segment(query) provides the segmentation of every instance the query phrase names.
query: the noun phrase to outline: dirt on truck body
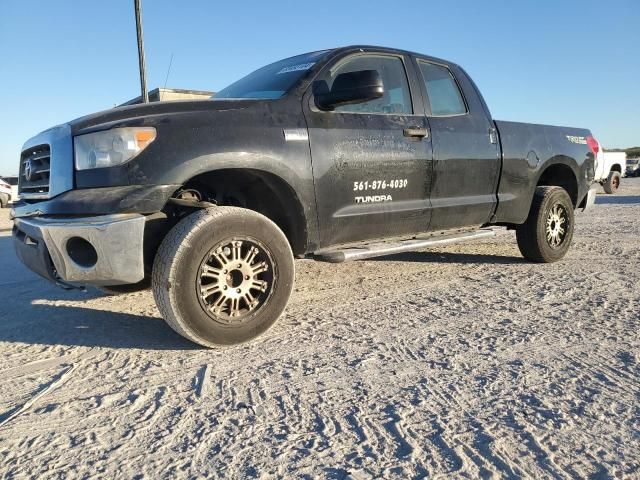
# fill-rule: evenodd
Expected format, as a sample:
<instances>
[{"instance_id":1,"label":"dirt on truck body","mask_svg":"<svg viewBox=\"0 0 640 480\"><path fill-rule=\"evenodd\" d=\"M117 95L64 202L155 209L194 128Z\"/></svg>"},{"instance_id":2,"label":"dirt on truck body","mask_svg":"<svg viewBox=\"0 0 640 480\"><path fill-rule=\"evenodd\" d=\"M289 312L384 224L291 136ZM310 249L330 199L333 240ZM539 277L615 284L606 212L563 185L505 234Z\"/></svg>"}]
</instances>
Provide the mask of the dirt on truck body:
<instances>
[{"instance_id":1,"label":"dirt on truck body","mask_svg":"<svg viewBox=\"0 0 640 480\"><path fill-rule=\"evenodd\" d=\"M284 311L294 285L294 257L340 262L489 237L496 232L491 227L514 229L521 254L530 261L551 263L564 257L573 239L574 211L593 205L594 158L600 146L587 129L495 121L476 86L463 69L454 63L415 53L379 47L355 46L304 54L267 65L219 92L211 101L171 102L121 107L83 117L43 132L26 142L20 158L20 203L15 209L14 244L19 258L35 272L62 286L96 285L111 293L134 291L151 285L160 313L171 327L188 339L209 347L243 343L266 331Z\"/></svg>"}]
</instances>

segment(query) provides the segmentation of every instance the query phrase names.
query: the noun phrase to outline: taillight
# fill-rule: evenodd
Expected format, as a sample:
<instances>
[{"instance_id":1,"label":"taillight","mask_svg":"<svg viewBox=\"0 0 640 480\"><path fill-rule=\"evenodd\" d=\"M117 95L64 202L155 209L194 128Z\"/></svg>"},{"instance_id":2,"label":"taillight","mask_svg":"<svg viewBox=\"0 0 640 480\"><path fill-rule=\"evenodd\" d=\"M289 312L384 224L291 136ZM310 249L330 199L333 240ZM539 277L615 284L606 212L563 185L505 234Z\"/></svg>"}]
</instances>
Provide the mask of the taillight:
<instances>
[{"instance_id":1,"label":"taillight","mask_svg":"<svg viewBox=\"0 0 640 480\"><path fill-rule=\"evenodd\" d=\"M587 144L589 148L594 155L598 154L600 150L600 146L598 142L595 138L591 136L587 136L586 139Z\"/></svg>"}]
</instances>

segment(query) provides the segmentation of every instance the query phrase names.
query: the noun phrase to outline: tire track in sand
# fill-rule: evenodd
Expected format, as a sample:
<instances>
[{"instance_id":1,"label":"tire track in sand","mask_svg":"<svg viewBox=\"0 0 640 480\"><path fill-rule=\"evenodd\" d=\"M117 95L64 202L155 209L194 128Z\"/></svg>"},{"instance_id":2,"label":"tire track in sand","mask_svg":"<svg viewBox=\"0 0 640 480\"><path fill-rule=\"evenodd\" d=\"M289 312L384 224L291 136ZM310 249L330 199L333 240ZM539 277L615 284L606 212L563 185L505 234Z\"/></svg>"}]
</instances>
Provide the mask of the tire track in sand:
<instances>
[{"instance_id":1,"label":"tire track in sand","mask_svg":"<svg viewBox=\"0 0 640 480\"><path fill-rule=\"evenodd\" d=\"M90 350L89 352L80 355L75 358L75 362L67 366L63 371L56 375L49 381L39 386L28 400L22 403L17 405L0 415L0 428L8 423L14 418L30 409L36 402L48 393L61 386L70 378L72 374L82 362L89 359L99 352ZM30 363L23 371L29 372L44 368L51 368L54 366L62 365L68 360L65 356L60 359L51 359L46 361ZM20 372L20 368L12 370Z\"/></svg>"}]
</instances>

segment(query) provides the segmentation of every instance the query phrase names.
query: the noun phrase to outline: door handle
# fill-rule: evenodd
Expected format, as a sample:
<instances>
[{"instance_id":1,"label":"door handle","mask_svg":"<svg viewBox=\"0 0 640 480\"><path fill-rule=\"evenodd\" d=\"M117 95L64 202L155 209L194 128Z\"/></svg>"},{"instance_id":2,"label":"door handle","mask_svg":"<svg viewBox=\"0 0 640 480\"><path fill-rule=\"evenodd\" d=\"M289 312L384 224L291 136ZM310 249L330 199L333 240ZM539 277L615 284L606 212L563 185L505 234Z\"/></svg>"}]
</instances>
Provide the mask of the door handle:
<instances>
[{"instance_id":1,"label":"door handle","mask_svg":"<svg viewBox=\"0 0 640 480\"><path fill-rule=\"evenodd\" d=\"M419 127L414 127L416 126L412 127L408 127L403 129L403 134L405 137L422 138L427 138L429 133L427 128Z\"/></svg>"},{"instance_id":2,"label":"door handle","mask_svg":"<svg viewBox=\"0 0 640 480\"><path fill-rule=\"evenodd\" d=\"M489 128L489 140L491 144L497 144L498 140L497 135L497 130L494 128Z\"/></svg>"}]
</instances>

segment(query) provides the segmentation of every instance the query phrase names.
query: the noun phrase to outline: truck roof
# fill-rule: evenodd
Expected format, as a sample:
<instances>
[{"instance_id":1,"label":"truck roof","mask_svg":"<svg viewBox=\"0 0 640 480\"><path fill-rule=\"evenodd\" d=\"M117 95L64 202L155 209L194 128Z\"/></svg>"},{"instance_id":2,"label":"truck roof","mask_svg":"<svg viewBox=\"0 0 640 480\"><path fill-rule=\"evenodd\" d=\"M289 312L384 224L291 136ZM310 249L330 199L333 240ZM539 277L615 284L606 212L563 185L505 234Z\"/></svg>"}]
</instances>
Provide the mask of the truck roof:
<instances>
[{"instance_id":1,"label":"truck roof","mask_svg":"<svg viewBox=\"0 0 640 480\"><path fill-rule=\"evenodd\" d=\"M451 61L422 53L403 49L373 45L359 44L346 46L333 48L331 51L338 52L362 49L365 50L380 50L384 51L410 55L424 57L439 63L459 66Z\"/></svg>"}]
</instances>

